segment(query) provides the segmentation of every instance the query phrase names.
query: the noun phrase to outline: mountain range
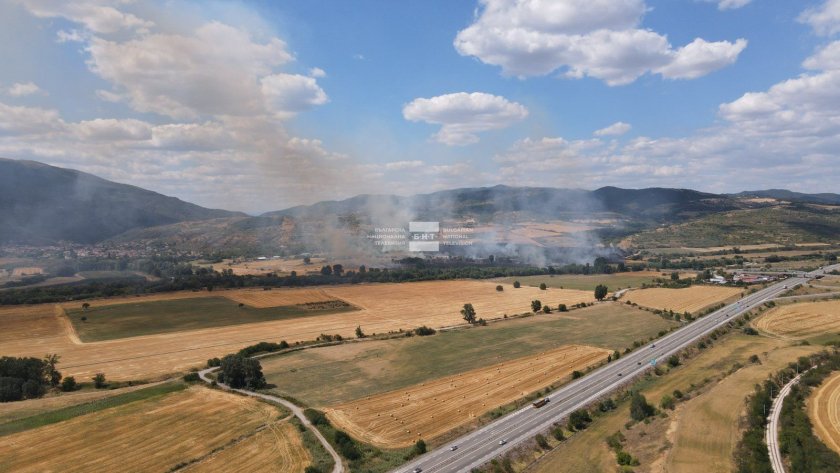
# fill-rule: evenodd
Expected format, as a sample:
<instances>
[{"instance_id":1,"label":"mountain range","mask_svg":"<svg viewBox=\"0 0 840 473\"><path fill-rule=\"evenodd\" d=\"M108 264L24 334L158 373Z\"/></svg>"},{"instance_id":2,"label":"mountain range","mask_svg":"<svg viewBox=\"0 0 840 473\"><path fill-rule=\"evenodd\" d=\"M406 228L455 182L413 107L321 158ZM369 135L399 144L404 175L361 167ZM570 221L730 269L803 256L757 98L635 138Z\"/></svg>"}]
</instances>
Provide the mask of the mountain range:
<instances>
[{"instance_id":1,"label":"mountain range","mask_svg":"<svg viewBox=\"0 0 840 473\"><path fill-rule=\"evenodd\" d=\"M254 248L301 247L336 238L336 230L353 235L372 225L396 224L404 226L410 220L474 220L478 225L531 221L607 221L627 232L678 224L706 216L772 206L810 204L831 205L840 204L840 194L806 194L782 190L749 191L736 194L714 194L685 189L658 188L632 189L605 187L595 190L503 186L455 189L411 196L361 195L339 201L325 201L252 216L239 212L206 208L134 186L112 182L86 173L30 161L0 159L0 243L48 244L63 241L81 243L144 241L161 241L191 246L199 249L234 248L244 251Z\"/></svg>"}]
</instances>

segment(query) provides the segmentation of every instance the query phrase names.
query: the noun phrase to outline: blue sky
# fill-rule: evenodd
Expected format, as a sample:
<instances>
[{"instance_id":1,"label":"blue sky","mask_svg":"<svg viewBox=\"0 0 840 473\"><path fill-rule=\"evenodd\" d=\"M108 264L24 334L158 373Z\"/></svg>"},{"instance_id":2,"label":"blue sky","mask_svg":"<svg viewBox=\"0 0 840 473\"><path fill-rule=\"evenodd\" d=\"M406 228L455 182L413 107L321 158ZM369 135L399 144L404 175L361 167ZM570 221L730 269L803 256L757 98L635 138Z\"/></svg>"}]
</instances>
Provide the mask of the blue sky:
<instances>
[{"instance_id":1,"label":"blue sky","mask_svg":"<svg viewBox=\"0 0 840 473\"><path fill-rule=\"evenodd\" d=\"M683 187L719 192L776 187L812 192L836 192L840 155L840 0L619 0L339 1L335 0L208 2L1 0L0 13L0 156L35 160L78 169L210 206L257 212L362 193L415 193L457 187L503 184L595 188L605 185Z\"/></svg>"}]
</instances>

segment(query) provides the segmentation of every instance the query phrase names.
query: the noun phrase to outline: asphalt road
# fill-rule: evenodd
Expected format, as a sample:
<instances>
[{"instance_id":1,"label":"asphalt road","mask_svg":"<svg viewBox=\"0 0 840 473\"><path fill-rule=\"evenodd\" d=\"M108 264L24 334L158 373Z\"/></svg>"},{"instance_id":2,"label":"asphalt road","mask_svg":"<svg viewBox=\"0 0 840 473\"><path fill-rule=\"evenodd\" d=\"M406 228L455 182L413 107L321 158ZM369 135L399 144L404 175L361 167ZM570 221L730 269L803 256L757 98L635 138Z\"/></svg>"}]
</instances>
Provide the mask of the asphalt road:
<instances>
[{"instance_id":1,"label":"asphalt road","mask_svg":"<svg viewBox=\"0 0 840 473\"><path fill-rule=\"evenodd\" d=\"M547 396L551 402L540 408L534 408L530 404L435 450L431 451L392 471L394 473L409 473L420 467L426 473L468 473L472 468L477 467L533 438L536 434L546 432L554 423L563 421L574 410L585 407L621 387L673 354L694 343L717 328L726 324L735 317L756 307L816 275L821 273L815 272L799 277L793 277L746 296L740 300L668 334L660 339L594 371L579 379L569 383ZM827 271L840 268L839 264L823 268Z\"/></svg>"}]
</instances>

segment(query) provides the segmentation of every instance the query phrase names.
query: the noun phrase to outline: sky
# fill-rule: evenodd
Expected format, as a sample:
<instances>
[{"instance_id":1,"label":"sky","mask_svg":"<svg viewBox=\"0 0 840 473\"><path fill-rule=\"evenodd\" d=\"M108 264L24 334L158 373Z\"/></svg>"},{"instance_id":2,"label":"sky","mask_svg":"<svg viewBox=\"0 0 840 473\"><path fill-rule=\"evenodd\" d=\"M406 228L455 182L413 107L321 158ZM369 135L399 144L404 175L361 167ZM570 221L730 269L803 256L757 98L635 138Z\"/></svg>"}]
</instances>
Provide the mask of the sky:
<instances>
[{"instance_id":1,"label":"sky","mask_svg":"<svg viewBox=\"0 0 840 473\"><path fill-rule=\"evenodd\" d=\"M719 193L780 187L803 192L837 192L840 175L840 0L356 0L208 1L0 0L0 157L35 160L146 188L205 206L256 213L361 194L415 194L453 188L505 185L595 189L607 185L630 188L679 187Z\"/></svg>"}]
</instances>

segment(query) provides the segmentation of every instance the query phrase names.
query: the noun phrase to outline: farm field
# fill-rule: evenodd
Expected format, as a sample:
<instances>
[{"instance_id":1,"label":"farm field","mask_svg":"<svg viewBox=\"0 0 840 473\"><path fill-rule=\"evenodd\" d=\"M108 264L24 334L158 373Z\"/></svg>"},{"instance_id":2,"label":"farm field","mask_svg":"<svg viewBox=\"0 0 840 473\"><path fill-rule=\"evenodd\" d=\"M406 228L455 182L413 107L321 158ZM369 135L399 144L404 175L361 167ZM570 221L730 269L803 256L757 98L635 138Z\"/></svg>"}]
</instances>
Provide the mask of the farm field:
<instances>
[{"instance_id":1,"label":"farm field","mask_svg":"<svg viewBox=\"0 0 840 473\"><path fill-rule=\"evenodd\" d=\"M636 272L617 273L606 275L545 275L514 277L501 278L499 281L510 284L517 280L523 285L537 287L543 282L550 288L561 288L593 291L597 285L604 284L612 291L632 287L640 287L644 284L651 284L658 278L669 278L671 274L655 271L640 271ZM682 276L694 277L695 273L686 274Z\"/></svg>"},{"instance_id":2,"label":"farm field","mask_svg":"<svg viewBox=\"0 0 840 473\"><path fill-rule=\"evenodd\" d=\"M612 350L623 350L637 340L646 339L672 327L673 323L653 314L618 303L606 303L562 314L556 312L463 330L441 332L433 336L405 338L319 348L264 358L261 363L268 382L277 385L274 393L291 396L313 406L326 406L348 402L387 391L392 391L443 377L454 375L511 359L529 356L573 344L589 345ZM330 380L330 389L323 389L324 380Z\"/></svg>"},{"instance_id":3,"label":"farm field","mask_svg":"<svg viewBox=\"0 0 840 473\"><path fill-rule=\"evenodd\" d=\"M840 331L840 301L830 300L831 301L802 302L777 306L752 323L758 329L773 335L785 338L806 338L833 333Z\"/></svg>"},{"instance_id":4,"label":"farm field","mask_svg":"<svg viewBox=\"0 0 840 473\"><path fill-rule=\"evenodd\" d=\"M465 302L473 302L479 317L489 318L528 311L532 299L540 298L545 304L574 303L594 300L592 293L572 290L525 288L500 292L495 291L496 283L483 281L434 281L434 282L326 287L327 294L352 304L361 310L281 320L149 335L87 343L81 342L59 306L50 304L0 307L0 353L10 356L30 356L41 357L46 353L57 353L62 357L59 368L65 376L73 376L85 381L98 372L104 372L109 379L118 380L158 379L170 373L184 371L204 364L208 358L220 356L261 341L310 341L322 334L339 334L346 338L354 337L355 328L361 325L367 334L410 329L423 325L437 327L463 324L459 310ZM184 292L141 297L127 297L90 301L93 308L130 302L204 298L236 293L236 291ZM80 301L63 305L72 309L81 307Z\"/></svg>"},{"instance_id":5,"label":"farm field","mask_svg":"<svg viewBox=\"0 0 840 473\"><path fill-rule=\"evenodd\" d=\"M185 472L202 472L213 473L223 471L227 473L245 473L270 471L274 473L301 473L311 462L311 456L304 446L300 437L300 433L295 426L286 422L271 425L250 437L184 469Z\"/></svg>"},{"instance_id":6,"label":"farm field","mask_svg":"<svg viewBox=\"0 0 840 473\"><path fill-rule=\"evenodd\" d=\"M681 313L686 311L693 313L741 294L742 289L736 288L694 285L684 289L655 288L636 290L627 293L620 299L625 302L629 301L643 307L674 311Z\"/></svg>"},{"instance_id":7,"label":"farm field","mask_svg":"<svg viewBox=\"0 0 840 473\"><path fill-rule=\"evenodd\" d=\"M0 438L0 469L19 472L74 471L169 471L178 464L202 457L240 437L254 432L259 428L277 420L279 411L273 407L251 399L201 387L191 388L146 401L135 402L81 416L62 422L6 436Z\"/></svg>"},{"instance_id":8,"label":"farm field","mask_svg":"<svg viewBox=\"0 0 840 473\"><path fill-rule=\"evenodd\" d=\"M96 306L86 309L64 309L81 341L89 342L224 326L272 321L353 310L354 308L339 301L321 306L298 305L255 307L246 306L240 307L235 300L249 300L246 296L258 293L239 293L238 299L216 296L210 296L199 298L127 303ZM258 303L266 304L267 300L257 300Z\"/></svg>"},{"instance_id":9,"label":"farm field","mask_svg":"<svg viewBox=\"0 0 840 473\"><path fill-rule=\"evenodd\" d=\"M648 427L639 423L629 432L622 427L630 419L628 403L624 403L614 412L598 417L590 427L560 444L532 469L537 473L597 473L616 470L615 455L607 446L604 438L620 430L629 438L625 449L643 462L633 470L639 472L686 472L733 471L732 452L740 438L739 418L743 410L743 400L753 389L753 385L798 357L818 351L820 347L794 346L784 340L742 335L731 335L666 375L640 384L639 389L651 404L657 404L663 395L678 389L693 396L679 405L676 411L668 411L669 420L664 426ZM744 367L719 382L720 375L736 363L741 363ZM713 384L697 393L691 393L690 385L701 385L706 378ZM748 359L753 354L759 355L762 364L749 364Z\"/></svg>"},{"instance_id":10,"label":"farm field","mask_svg":"<svg viewBox=\"0 0 840 473\"><path fill-rule=\"evenodd\" d=\"M605 360L610 350L580 345L568 345L557 349L526 357L506 361L456 375L440 378L394 391L327 408L326 413L332 423L360 440L384 448L400 448L409 446L419 439L433 439L461 425L466 424L492 409L505 405L551 384L566 380L574 370L581 370Z\"/></svg>"},{"instance_id":11,"label":"farm field","mask_svg":"<svg viewBox=\"0 0 840 473\"><path fill-rule=\"evenodd\" d=\"M813 391L807 404L809 416L814 428L814 432L823 443L836 452L840 453L840 372L836 372L824 380L822 384Z\"/></svg>"}]
</instances>

